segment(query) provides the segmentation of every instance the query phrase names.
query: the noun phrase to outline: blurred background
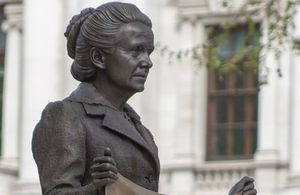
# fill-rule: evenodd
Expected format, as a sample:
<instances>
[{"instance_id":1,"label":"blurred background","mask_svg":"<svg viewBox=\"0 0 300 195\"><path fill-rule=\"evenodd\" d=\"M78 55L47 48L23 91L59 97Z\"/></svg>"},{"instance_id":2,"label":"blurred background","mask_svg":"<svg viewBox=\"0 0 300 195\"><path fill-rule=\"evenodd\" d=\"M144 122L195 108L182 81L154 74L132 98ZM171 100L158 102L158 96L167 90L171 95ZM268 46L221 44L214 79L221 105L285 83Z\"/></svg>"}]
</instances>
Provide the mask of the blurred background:
<instances>
[{"instance_id":1,"label":"blurred background","mask_svg":"<svg viewBox=\"0 0 300 195\"><path fill-rule=\"evenodd\" d=\"M293 27L281 26L278 18L272 23L274 29L270 29L270 12L250 12L254 22L250 30L247 17L237 18L243 3L260 2L254 5L262 9L267 7L259 1L233 0L122 0L136 5L152 20L156 46L156 50L151 56L154 65L147 80L145 91L132 97L128 102L141 117L144 125L153 133L155 141L158 146L161 163L160 192L169 194L186 195L202 195L227 194L231 186L245 175L256 178L255 184L259 195L300 195L300 66L300 57L293 49L296 45L286 40L276 42L272 45L275 50L262 49L252 55L257 62L252 66L243 66L244 62L250 62L244 57L236 63L230 63L237 53L250 44L242 42L252 29L262 34L251 41L255 44L267 44L281 35L274 33L274 38L269 38L277 27L289 29L289 34L283 37L296 37L300 35L300 13L294 12L300 8L296 1L280 0L270 1L264 0L272 10L281 10L283 16L289 4L293 6L290 17L285 20ZM33 129L39 120L42 111L48 102L60 100L68 96L77 87L78 82L73 79L69 71L72 61L67 55L66 40L63 34L70 19L86 7L96 7L110 1L98 0L0 0L0 91L1 119L0 195L41 195L37 168L31 153L31 141ZM212 39L217 45L219 40L213 38L221 34L226 34L226 38L216 50L208 45ZM235 21L228 32L219 26ZM219 60L212 61L215 55ZM198 59L203 53L204 59Z\"/></svg>"}]
</instances>

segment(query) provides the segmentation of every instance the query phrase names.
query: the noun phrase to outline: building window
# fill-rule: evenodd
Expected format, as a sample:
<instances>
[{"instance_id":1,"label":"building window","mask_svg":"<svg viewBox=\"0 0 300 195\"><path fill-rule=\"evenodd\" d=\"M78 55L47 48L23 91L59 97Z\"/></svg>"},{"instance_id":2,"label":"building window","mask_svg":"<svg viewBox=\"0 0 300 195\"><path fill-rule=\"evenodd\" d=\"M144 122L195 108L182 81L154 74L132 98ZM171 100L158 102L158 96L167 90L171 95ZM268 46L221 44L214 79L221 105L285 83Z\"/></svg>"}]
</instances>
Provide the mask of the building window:
<instances>
[{"instance_id":1,"label":"building window","mask_svg":"<svg viewBox=\"0 0 300 195\"><path fill-rule=\"evenodd\" d=\"M237 65L239 70L235 72L231 72L221 76L215 71L209 71L208 94L208 112L207 135L207 160L224 160L247 159L252 159L257 146L257 110L258 100L257 96L258 90L257 73L250 69L244 67L242 63ZM219 57L223 60L233 57L237 51L238 45L240 45L247 32L246 26L240 26L232 30L231 30L228 37L229 41L225 44L222 45ZM216 33L222 33L219 29L215 28Z\"/></svg>"},{"instance_id":2,"label":"building window","mask_svg":"<svg viewBox=\"0 0 300 195\"><path fill-rule=\"evenodd\" d=\"M0 29L0 147L1 145L2 129L1 131L2 124L2 110L3 92L3 88L4 70L4 65L5 47L6 37L6 33L3 32L1 28ZM0 6L0 23L1 25L4 20L4 12L3 7L5 6ZM1 154L1 149L0 151L0 156Z\"/></svg>"}]
</instances>

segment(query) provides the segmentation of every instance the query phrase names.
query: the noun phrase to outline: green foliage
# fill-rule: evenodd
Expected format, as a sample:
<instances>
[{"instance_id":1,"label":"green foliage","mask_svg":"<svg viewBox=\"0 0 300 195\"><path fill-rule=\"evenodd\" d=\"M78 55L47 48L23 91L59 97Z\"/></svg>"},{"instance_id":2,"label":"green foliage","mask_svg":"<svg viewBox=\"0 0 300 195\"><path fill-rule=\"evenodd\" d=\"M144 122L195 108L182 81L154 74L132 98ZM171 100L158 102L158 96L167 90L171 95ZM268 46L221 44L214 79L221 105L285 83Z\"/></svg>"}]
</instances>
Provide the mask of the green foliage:
<instances>
[{"instance_id":1,"label":"green foliage","mask_svg":"<svg viewBox=\"0 0 300 195\"><path fill-rule=\"evenodd\" d=\"M256 71L264 69L265 74L261 74L260 84L263 84L267 82L268 69L264 64L265 55L269 52L273 52L277 63L277 71L279 76L281 77L280 60L282 52L286 50L286 45L291 44L294 51L300 55L300 38L296 38L291 35L290 32L295 26L292 19L295 13L295 6L299 4L299 0L287 1L284 6L280 0L271 0L267 1L263 0L246 0L245 4L241 6L234 20L229 22L224 22L216 26L207 27L206 30L207 38L205 42L188 49L175 52L166 47L157 46L160 50L162 55L168 53L170 62L174 56L179 60L183 57L187 57L189 56L200 66L206 65L209 70L216 70L221 76L229 72L238 72L239 70L238 66L241 64L245 67ZM232 56L228 59L221 59L219 55L221 50L222 45L228 41L231 30L238 27L242 18L245 22L247 27L247 35L238 48L234 56ZM264 14L265 19L260 25L259 31L257 31L257 22L255 22L255 16L260 14ZM232 11L231 0L224 0L222 5ZM259 39L262 35L266 36L267 43L260 42ZM218 31L224 33L215 33Z\"/></svg>"}]
</instances>

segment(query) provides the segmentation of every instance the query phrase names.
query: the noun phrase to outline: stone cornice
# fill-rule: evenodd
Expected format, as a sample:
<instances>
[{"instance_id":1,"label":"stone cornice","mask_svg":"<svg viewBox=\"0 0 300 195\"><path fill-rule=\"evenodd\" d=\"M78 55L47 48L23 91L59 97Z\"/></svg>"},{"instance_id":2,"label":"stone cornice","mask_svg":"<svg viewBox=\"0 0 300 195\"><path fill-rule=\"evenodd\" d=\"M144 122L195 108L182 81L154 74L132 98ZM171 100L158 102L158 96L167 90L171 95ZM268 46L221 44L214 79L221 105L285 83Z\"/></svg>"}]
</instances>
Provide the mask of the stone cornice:
<instances>
[{"instance_id":1,"label":"stone cornice","mask_svg":"<svg viewBox=\"0 0 300 195\"><path fill-rule=\"evenodd\" d=\"M179 15L184 17L187 16L195 15L200 14L205 14L209 12L209 5L207 0L177 0L176 3L179 9Z\"/></svg>"},{"instance_id":2,"label":"stone cornice","mask_svg":"<svg viewBox=\"0 0 300 195\"><path fill-rule=\"evenodd\" d=\"M178 20L179 24L183 22L188 21L192 22L194 24L198 19L198 15L205 15L209 13L209 5L208 0L171 0L170 3L178 8Z\"/></svg>"},{"instance_id":3,"label":"stone cornice","mask_svg":"<svg viewBox=\"0 0 300 195\"><path fill-rule=\"evenodd\" d=\"M214 0L171 0L172 6L177 6L178 10L178 23L180 24L184 22L190 22L194 25L198 21L200 21L207 25L217 25L225 21L230 21L236 18L239 13L239 8L244 0L241 0L240 4L236 3L237 4L232 4L232 8L230 10L222 6L222 1ZM255 21L260 22L263 17L259 14L253 18ZM239 22L244 23L245 21L241 18Z\"/></svg>"},{"instance_id":4,"label":"stone cornice","mask_svg":"<svg viewBox=\"0 0 300 195\"><path fill-rule=\"evenodd\" d=\"M0 0L0 5L11 4L12 3L16 4L17 3L22 3L22 0Z\"/></svg>"},{"instance_id":5,"label":"stone cornice","mask_svg":"<svg viewBox=\"0 0 300 195\"><path fill-rule=\"evenodd\" d=\"M22 4L9 4L5 6L4 10L5 16L6 14L6 20L2 23L2 27L1 25L3 31L7 31L10 29L15 28L19 30L21 30L22 26Z\"/></svg>"}]
</instances>

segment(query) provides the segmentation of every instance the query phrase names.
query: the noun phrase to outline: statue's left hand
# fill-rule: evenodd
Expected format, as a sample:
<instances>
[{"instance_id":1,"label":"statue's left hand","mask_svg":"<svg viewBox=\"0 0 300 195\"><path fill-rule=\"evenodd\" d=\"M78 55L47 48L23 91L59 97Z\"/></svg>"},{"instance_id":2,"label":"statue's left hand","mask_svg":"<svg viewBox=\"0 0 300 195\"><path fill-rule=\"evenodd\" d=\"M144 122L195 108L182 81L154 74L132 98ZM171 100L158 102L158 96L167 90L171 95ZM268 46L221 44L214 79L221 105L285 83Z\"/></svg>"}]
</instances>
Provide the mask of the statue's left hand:
<instances>
[{"instance_id":1,"label":"statue's left hand","mask_svg":"<svg viewBox=\"0 0 300 195\"><path fill-rule=\"evenodd\" d=\"M115 161L112 156L111 150L108 148L104 150L104 156L94 158L93 163L93 165L90 170L93 179L93 183L100 193L100 194L104 194L104 191L105 185L113 183L118 179L117 173L118 173L117 165L116 165Z\"/></svg>"},{"instance_id":2,"label":"statue's left hand","mask_svg":"<svg viewBox=\"0 0 300 195\"><path fill-rule=\"evenodd\" d=\"M232 187L229 193L229 195L239 194L241 193L243 195L256 195L258 190L254 189L254 179L246 176L244 177Z\"/></svg>"}]
</instances>

